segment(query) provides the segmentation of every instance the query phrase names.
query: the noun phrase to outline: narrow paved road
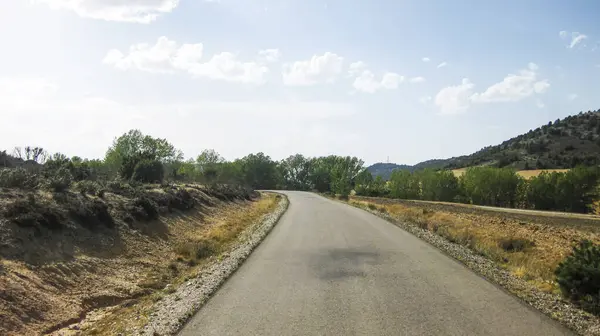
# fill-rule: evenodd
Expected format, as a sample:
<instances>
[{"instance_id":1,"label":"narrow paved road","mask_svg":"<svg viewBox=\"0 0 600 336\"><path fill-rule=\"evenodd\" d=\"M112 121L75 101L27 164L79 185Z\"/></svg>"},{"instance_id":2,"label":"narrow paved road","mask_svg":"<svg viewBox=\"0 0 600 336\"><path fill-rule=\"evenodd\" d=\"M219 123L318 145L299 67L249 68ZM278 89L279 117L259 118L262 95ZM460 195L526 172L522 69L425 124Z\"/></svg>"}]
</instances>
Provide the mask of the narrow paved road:
<instances>
[{"instance_id":1,"label":"narrow paved road","mask_svg":"<svg viewBox=\"0 0 600 336\"><path fill-rule=\"evenodd\" d=\"M271 233L244 264L186 326L180 335L434 335L564 335L570 333L557 324L481 278L431 246L388 222L358 209L310 193L287 192L291 204L287 212Z\"/></svg>"}]
</instances>

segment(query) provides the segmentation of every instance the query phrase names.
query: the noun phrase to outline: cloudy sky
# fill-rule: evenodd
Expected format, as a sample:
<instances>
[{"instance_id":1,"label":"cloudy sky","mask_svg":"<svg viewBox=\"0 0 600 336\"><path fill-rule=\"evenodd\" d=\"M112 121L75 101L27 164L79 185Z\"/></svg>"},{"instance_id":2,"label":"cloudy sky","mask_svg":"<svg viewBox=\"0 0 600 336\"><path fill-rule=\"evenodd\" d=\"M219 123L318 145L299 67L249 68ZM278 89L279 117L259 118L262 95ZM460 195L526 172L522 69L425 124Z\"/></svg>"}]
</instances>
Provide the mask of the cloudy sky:
<instances>
[{"instance_id":1,"label":"cloudy sky","mask_svg":"<svg viewBox=\"0 0 600 336\"><path fill-rule=\"evenodd\" d=\"M213 148L230 160L260 150L277 160L296 152L311 156L333 154L361 156L367 163L383 161L412 164L423 160L467 154L486 146L498 143L554 119L600 107L600 3L596 1L507 0L503 1L363 0L5 0L0 2L0 40L3 47L0 57L0 148L29 145L42 146L50 151L91 158L102 157L113 138L135 127L152 136L167 138L190 158L206 148Z\"/></svg>"}]
</instances>

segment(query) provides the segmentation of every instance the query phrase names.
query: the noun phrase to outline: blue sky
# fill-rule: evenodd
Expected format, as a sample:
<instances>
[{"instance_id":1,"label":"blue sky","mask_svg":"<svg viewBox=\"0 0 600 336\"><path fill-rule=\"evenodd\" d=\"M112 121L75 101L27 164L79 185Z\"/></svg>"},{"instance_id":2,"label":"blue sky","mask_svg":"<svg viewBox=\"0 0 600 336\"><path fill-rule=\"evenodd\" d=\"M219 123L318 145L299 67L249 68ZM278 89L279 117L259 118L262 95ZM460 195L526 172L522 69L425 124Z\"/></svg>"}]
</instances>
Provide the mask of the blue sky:
<instances>
[{"instance_id":1,"label":"blue sky","mask_svg":"<svg viewBox=\"0 0 600 336\"><path fill-rule=\"evenodd\" d=\"M473 152L485 146L495 144L552 120L583 111L600 108L600 25L597 20L600 4L596 1L432 1L200 0L44 0L22 1L11 0L0 3L0 38L4 51L0 56L0 110L2 114L1 148L38 144L53 152L101 158L114 137L134 128L169 140L191 158L206 148L213 148L230 160L260 150L277 160L298 152L310 156L334 154L359 156L369 163L384 161L411 164L433 158L444 158Z\"/></svg>"}]
</instances>

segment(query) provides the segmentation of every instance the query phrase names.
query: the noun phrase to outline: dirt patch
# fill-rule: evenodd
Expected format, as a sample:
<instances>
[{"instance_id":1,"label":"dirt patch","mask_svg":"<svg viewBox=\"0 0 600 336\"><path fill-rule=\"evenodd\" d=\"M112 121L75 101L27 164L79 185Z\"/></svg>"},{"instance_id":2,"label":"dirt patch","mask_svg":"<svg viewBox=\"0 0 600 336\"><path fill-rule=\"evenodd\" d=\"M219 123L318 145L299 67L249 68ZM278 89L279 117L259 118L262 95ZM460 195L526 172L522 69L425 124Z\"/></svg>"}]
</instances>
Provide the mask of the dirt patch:
<instances>
[{"instance_id":1,"label":"dirt patch","mask_svg":"<svg viewBox=\"0 0 600 336\"><path fill-rule=\"evenodd\" d=\"M129 305L160 290L187 270L202 262L203 255L192 262L178 254L175 247L204 234L214 225L214 221L232 212L246 211L261 202L258 194L227 188L218 189L192 185L166 186L155 185L143 190L139 188L120 193L107 191L100 197L83 193L71 192L56 194L40 192L27 193L4 189L0 191L0 317L0 335L35 335L53 332L86 318L91 312L116 305Z\"/></svg>"}]
</instances>

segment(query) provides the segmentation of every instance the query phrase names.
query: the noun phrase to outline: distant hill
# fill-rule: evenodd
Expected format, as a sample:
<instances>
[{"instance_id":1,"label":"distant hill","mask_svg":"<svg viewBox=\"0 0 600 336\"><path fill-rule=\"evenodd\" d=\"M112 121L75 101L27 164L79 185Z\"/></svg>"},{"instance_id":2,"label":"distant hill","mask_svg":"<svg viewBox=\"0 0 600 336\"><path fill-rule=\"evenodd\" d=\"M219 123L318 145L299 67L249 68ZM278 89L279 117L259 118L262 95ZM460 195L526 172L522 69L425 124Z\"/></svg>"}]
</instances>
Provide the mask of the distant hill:
<instances>
[{"instance_id":1,"label":"distant hill","mask_svg":"<svg viewBox=\"0 0 600 336\"><path fill-rule=\"evenodd\" d=\"M412 171L428 168L439 169L453 169L478 166L510 167L518 170L541 169L563 169L570 168L580 165L600 165L600 110L568 116L562 120L558 119L528 132L505 141L498 145L485 147L473 154L441 160L430 160L422 162L413 166L379 163L367 168L372 174L388 179L394 169L405 169Z\"/></svg>"},{"instance_id":2,"label":"distant hill","mask_svg":"<svg viewBox=\"0 0 600 336\"><path fill-rule=\"evenodd\" d=\"M392 163L377 163L368 167L367 170L374 176L380 176L384 179L387 180L390 178L392 171L397 169L413 171L413 166L407 165L400 165Z\"/></svg>"},{"instance_id":3,"label":"distant hill","mask_svg":"<svg viewBox=\"0 0 600 336\"><path fill-rule=\"evenodd\" d=\"M433 159L435 160L430 160L419 163L413 166L409 165L400 165L392 163L376 163L366 169L374 175L372 176L382 176L383 179L387 180L390 178L392 171L398 169L411 171L411 172L427 168L438 169L443 167L447 162L447 160L443 160Z\"/></svg>"}]
</instances>

